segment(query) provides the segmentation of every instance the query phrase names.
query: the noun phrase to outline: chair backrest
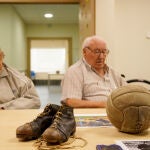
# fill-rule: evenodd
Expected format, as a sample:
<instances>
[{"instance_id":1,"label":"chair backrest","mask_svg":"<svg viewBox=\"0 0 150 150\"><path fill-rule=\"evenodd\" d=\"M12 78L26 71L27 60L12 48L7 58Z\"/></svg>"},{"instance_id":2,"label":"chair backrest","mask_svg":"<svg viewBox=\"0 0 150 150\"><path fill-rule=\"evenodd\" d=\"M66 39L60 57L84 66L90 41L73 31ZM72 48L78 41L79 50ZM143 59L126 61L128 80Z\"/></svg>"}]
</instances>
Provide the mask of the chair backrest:
<instances>
[{"instance_id":1,"label":"chair backrest","mask_svg":"<svg viewBox=\"0 0 150 150\"><path fill-rule=\"evenodd\" d=\"M149 80L141 79L131 79L126 81L128 82L126 83L130 83L140 85L145 87L149 89L150 91L150 81Z\"/></svg>"}]
</instances>

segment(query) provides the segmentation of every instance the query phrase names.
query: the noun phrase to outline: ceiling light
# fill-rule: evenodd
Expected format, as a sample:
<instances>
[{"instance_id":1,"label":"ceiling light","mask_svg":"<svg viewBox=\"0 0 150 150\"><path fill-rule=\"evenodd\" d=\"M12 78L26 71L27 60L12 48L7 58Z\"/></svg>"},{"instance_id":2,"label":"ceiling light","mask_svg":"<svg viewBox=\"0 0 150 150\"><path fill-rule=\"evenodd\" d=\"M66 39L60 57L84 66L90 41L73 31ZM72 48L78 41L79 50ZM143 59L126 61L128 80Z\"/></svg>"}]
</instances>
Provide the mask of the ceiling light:
<instances>
[{"instance_id":1,"label":"ceiling light","mask_svg":"<svg viewBox=\"0 0 150 150\"><path fill-rule=\"evenodd\" d=\"M52 18L53 16L53 14L49 13L44 14L44 17L47 18Z\"/></svg>"}]
</instances>

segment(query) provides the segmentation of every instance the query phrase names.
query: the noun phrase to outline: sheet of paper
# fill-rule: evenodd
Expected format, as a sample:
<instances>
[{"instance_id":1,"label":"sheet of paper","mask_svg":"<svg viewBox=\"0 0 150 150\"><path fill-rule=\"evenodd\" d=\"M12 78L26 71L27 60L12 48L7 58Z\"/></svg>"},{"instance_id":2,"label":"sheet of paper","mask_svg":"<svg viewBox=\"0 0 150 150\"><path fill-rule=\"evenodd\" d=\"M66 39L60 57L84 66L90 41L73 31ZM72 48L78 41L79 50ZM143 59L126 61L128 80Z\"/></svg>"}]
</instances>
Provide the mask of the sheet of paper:
<instances>
[{"instance_id":1,"label":"sheet of paper","mask_svg":"<svg viewBox=\"0 0 150 150\"><path fill-rule=\"evenodd\" d=\"M96 145L96 150L123 150L120 146L115 144L109 145L99 144L101 145Z\"/></svg>"},{"instance_id":2,"label":"sheet of paper","mask_svg":"<svg viewBox=\"0 0 150 150\"><path fill-rule=\"evenodd\" d=\"M112 127L112 125L108 119L106 114L75 114L75 118L77 127Z\"/></svg>"},{"instance_id":3,"label":"sheet of paper","mask_svg":"<svg viewBox=\"0 0 150 150\"><path fill-rule=\"evenodd\" d=\"M120 145L123 149L124 150L150 150L150 140L120 140L116 141L116 144Z\"/></svg>"}]
</instances>

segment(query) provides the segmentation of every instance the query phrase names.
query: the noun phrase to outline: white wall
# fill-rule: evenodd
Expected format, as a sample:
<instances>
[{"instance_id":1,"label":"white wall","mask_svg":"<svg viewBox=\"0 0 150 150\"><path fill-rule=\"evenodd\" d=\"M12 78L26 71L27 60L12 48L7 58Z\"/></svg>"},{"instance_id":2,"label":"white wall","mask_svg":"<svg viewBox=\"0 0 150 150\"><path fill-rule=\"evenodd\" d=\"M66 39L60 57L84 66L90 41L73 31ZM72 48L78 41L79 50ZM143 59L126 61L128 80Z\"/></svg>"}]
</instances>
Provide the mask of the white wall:
<instances>
[{"instance_id":1,"label":"white wall","mask_svg":"<svg viewBox=\"0 0 150 150\"><path fill-rule=\"evenodd\" d=\"M9 5L0 5L0 16L1 20L0 27L0 48L4 51L6 56L5 58L5 62L11 66L14 67L19 70L25 70L26 66L26 62L25 58L26 54L26 49L25 42L26 44L25 37L25 27L23 22L19 16L17 14L13 8Z\"/></svg>"},{"instance_id":2,"label":"white wall","mask_svg":"<svg viewBox=\"0 0 150 150\"><path fill-rule=\"evenodd\" d=\"M125 74L127 79L136 78L141 78L150 80L150 71L149 67L150 61L149 57L150 55L150 39L146 38L147 33L150 32L150 1L148 0L96 0L96 34L102 36L106 40L111 51L109 58L109 64L116 70L121 73Z\"/></svg>"},{"instance_id":3,"label":"white wall","mask_svg":"<svg viewBox=\"0 0 150 150\"><path fill-rule=\"evenodd\" d=\"M78 24L68 24L50 25L26 25L20 17L12 6L8 4L1 4L0 7L0 20L1 18L0 25L0 48L4 51L6 56L4 61L10 66L11 66L21 71L26 71L27 67L27 43L26 38L29 37L68 37L72 38L72 49L73 47L72 54L72 58L74 63L79 57L79 29Z\"/></svg>"},{"instance_id":4,"label":"white wall","mask_svg":"<svg viewBox=\"0 0 150 150\"><path fill-rule=\"evenodd\" d=\"M45 37L67 37L72 38L72 58L73 64L77 59L78 61L79 55L79 28L78 24L62 24L46 25L37 25L29 24L31 25L27 25L27 37L36 37L40 38Z\"/></svg>"}]
</instances>

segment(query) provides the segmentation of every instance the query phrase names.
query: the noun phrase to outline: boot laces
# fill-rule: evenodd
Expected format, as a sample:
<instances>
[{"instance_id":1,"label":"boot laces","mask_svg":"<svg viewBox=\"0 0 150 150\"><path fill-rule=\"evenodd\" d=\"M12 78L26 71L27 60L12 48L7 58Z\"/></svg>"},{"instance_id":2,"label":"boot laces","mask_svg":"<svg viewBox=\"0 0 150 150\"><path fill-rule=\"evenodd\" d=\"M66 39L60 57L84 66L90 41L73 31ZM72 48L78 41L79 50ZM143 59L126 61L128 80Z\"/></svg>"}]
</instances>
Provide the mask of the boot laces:
<instances>
[{"instance_id":1,"label":"boot laces","mask_svg":"<svg viewBox=\"0 0 150 150\"><path fill-rule=\"evenodd\" d=\"M44 109L44 111L42 113L38 114L37 118L35 119L33 120L36 120L38 118L40 118L47 115L51 112L51 108L50 110L51 106L52 105L47 105Z\"/></svg>"},{"instance_id":2,"label":"boot laces","mask_svg":"<svg viewBox=\"0 0 150 150\"><path fill-rule=\"evenodd\" d=\"M54 121L52 125L52 127L57 128L57 124L59 124L61 122L62 118L63 117L61 117L63 113L59 111L58 111L55 117Z\"/></svg>"},{"instance_id":3,"label":"boot laces","mask_svg":"<svg viewBox=\"0 0 150 150\"><path fill-rule=\"evenodd\" d=\"M81 137L75 136L70 136L70 138L68 139L69 140L63 143L58 144L60 145L55 145L47 144L47 143L42 137L38 139L35 141L34 145L36 149L37 150L65 150L72 149L70 150L77 149L81 149L85 147L88 143L87 140Z\"/></svg>"}]
</instances>

